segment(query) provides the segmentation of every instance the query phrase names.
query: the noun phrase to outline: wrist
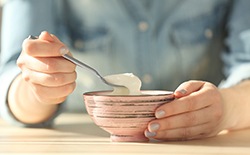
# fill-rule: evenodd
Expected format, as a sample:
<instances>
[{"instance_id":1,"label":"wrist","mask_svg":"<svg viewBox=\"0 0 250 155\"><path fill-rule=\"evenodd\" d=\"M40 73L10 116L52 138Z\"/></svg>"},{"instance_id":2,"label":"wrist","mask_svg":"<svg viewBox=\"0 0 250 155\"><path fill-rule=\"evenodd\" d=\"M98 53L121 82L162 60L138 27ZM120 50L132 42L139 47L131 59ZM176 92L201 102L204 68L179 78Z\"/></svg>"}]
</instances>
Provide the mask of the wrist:
<instances>
[{"instance_id":1,"label":"wrist","mask_svg":"<svg viewBox=\"0 0 250 155\"><path fill-rule=\"evenodd\" d=\"M250 81L248 80L247 80L229 88L222 89L220 90L223 100L224 111L223 124L224 129L231 130L237 130L245 128L250 127L250 112L249 114L250 108L250 102L249 104L250 96L249 94L250 90Z\"/></svg>"},{"instance_id":2,"label":"wrist","mask_svg":"<svg viewBox=\"0 0 250 155\"><path fill-rule=\"evenodd\" d=\"M222 95L223 109L223 115L221 124L222 128L222 130L233 130L237 125L238 119L239 121L238 115L235 115L236 111L235 113L236 108L233 100L232 99L235 94L234 95L234 91L228 88L224 88L226 89L220 89L221 97Z\"/></svg>"},{"instance_id":3,"label":"wrist","mask_svg":"<svg viewBox=\"0 0 250 155\"><path fill-rule=\"evenodd\" d=\"M19 75L12 83L9 90L8 97L8 102L10 110L16 119L24 123L32 124L36 123L40 123L45 121L48 119L57 111L58 105L50 104L39 103L36 98L32 91L27 82L22 79L21 75Z\"/></svg>"}]
</instances>

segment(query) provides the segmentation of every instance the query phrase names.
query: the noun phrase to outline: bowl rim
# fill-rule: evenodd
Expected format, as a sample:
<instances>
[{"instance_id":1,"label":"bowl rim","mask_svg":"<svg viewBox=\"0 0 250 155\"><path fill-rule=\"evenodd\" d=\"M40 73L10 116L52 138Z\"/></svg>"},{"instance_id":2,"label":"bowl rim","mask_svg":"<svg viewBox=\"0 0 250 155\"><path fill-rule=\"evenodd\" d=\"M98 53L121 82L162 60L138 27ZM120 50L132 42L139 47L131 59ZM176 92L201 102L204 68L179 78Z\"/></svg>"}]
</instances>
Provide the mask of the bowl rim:
<instances>
[{"instance_id":1,"label":"bowl rim","mask_svg":"<svg viewBox=\"0 0 250 155\"><path fill-rule=\"evenodd\" d=\"M163 96L167 95L171 96L172 95L174 99L174 93L173 91L161 90L141 90L142 93L150 92L154 91L152 92L162 92L160 93L150 94L134 95L114 95L104 94L107 93L112 92L112 90L102 90L98 91L91 91L85 92L84 91L83 96L102 96L111 97L109 96L116 97L139 97L154 96Z\"/></svg>"}]
</instances>

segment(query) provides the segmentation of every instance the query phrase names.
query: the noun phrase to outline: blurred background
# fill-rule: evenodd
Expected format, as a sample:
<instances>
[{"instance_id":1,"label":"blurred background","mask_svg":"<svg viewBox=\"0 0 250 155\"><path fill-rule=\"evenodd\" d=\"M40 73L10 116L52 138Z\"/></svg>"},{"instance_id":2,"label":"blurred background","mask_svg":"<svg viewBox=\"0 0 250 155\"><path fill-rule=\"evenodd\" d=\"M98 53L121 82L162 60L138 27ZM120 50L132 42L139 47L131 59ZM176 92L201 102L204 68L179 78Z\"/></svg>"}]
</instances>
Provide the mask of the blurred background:
<instances>
[{"instance_id":1,"label":"blurred background","mask_svg":"<svg viewBox=\"0 0 250 155\"><path fill-rule=\"evenodd\" d=\"M2 9L3 1L5 0L0 0L0 37L1 35L1 28L2 14ZM0 64L1 62L1 49L0 51ZM1 48L1 36L0 38L0 50Z\"/></svg>"}]
</instances>

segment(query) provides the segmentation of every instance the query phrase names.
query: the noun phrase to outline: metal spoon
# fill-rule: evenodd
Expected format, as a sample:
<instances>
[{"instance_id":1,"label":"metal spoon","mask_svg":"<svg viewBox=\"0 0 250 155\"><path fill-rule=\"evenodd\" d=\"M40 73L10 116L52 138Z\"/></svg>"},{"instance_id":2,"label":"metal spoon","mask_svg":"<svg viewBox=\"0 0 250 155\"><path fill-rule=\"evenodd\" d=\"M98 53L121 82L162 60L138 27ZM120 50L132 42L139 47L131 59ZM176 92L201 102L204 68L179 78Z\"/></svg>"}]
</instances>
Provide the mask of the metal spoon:
<instances>
[{"instance_id":1,"label":"metal spoon","mask_svg":"<svg viewBox=\"0 0 250 155\"><path fill-rule=\"evenodd\" d=\"M90 70L95 73L96 76L98 77L106 84L113 87L124 87L120 85L116 85L109 82L105 80L106 79L102 76L101 75L98 71L86 64L74 58L67 54L65 54L61 56L73 63L82 68L86 68ZM39 39L35 36L31 35L27 38L30 39Z\"/></svg>"}]
</instances>

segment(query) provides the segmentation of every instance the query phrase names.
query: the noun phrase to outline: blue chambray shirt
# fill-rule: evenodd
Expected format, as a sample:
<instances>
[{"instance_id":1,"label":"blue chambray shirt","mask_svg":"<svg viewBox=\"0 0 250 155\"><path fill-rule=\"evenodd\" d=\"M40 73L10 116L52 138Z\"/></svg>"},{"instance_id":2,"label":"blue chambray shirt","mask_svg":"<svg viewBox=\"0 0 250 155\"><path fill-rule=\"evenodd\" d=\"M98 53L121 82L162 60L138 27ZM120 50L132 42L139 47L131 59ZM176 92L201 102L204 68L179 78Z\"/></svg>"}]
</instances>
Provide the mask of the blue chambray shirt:
<instances>
[{"instance_id":1,"label":"blue chambray shirt","mask_svg":"<svg viewBox=\"0 0 250 155\"><path fill-rule=\"evenodd\" d=\"M14 118L8 108L7 97L8 89L12 81L20 72L15 63L17 58L20 53L23 40L29 35L39 35L41 31L45 30L58 36L70 49L74 56L95 68L103 75L131 72L138 76L142 81L142 89L158 89L173 90L180 84L188 79L206 80L222 87L228 87L236 84L242 80L250 77L250 0L244 0L131 0L10 0L5 3L3 11L2 40L0 82L0 109L1 117L12 123L19 125L39 127L49 125L57 114L47 122L33 125L23 124ZM77 89L69 97L63 108L69 111L82 112L84 108L82 93L95 90L111 89L104 84L92 73L86 70L78 69Z\"/></svg>"}]
</instances>

